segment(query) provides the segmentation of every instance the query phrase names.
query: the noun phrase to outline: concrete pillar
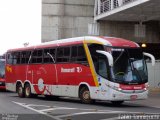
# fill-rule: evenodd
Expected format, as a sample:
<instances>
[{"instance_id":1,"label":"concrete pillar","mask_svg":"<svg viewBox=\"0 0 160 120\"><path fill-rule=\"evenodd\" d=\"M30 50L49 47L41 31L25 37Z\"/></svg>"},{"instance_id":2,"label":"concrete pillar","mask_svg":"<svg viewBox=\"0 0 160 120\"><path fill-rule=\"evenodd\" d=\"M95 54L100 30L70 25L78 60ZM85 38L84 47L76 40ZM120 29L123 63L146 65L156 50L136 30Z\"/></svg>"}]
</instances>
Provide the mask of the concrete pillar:
<instances>
[{"instance_id":1,"label":"concrete pillar","mask_svg":"<svg viewBox=\"0 0 160 120\"><path fill-rule=\"evenodd\" d=\"M64 2L66 0L42 0L42 42L45 42L60 38L61 38L61 37L63 33L62 27L63 25L63 20L61 19L64 15L64 9L65 11Z\"/></svg>"},{"instance_id":2,"label":"concrete pillar","mask_svg":"<svg viewBox=\"0 0 160 120\"><path fill-rule=\"evenodd\" d=\"M59 39L74 37L83 36L88 35L88 25L89 23L93 23L94 11L94 5L95 1L93 0L43 0L42 3L42 42L44 42Z\"/></svg>"},{"instance_id":3,"label":"concrete pillar","mask_svg":"<svg viewBox=\"0 0 160 120\"><path fill-rule=\"evenodd\" d=\"M97 0L98 8L98 15L101 14L101 0Z\"/></svg>"}]
</instances>

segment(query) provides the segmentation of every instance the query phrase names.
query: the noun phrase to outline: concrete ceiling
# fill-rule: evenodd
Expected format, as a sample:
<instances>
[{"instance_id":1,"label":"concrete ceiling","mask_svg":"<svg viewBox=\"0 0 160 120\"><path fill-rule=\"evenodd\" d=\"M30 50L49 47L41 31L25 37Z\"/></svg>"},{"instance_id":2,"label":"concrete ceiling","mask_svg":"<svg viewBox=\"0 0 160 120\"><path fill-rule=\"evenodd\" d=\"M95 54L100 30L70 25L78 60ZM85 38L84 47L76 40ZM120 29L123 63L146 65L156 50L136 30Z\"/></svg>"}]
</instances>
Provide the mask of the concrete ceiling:
<instances>
[{"instance_id":1,"label":"concrete ceiling","mask_svg":"<svg viewBox=\"0 0 160 120\"><path fill-rule=\"evenodd\" d=\"M96 20L103 20L120 21L140 21L144 22L145 21L149 21L153 20L160 21L160 0L151 0L149 1L136 6L123 10L121 8L121 10L113 14L107 15L102 17Z\"/></svg>"}]
</instances>

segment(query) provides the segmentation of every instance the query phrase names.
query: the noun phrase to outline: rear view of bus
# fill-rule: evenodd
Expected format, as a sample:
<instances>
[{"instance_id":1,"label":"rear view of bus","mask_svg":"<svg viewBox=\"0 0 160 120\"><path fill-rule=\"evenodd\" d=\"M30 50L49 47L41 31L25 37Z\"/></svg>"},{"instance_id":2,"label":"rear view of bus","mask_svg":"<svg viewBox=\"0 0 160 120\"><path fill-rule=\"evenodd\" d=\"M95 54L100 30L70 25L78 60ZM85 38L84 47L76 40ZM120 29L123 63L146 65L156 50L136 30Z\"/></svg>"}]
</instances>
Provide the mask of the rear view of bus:
<instances>
[{"instance_id":1,"label":"rear view of bus","mask_svg":"<svg viewBox=\"0 0 160 120\"><path fill-rule=\"evenodd\" d=\"M5 74L5 59L0 59L0 90L5 90L5 78L4 80Z\"/></svg>"}]
</instances>

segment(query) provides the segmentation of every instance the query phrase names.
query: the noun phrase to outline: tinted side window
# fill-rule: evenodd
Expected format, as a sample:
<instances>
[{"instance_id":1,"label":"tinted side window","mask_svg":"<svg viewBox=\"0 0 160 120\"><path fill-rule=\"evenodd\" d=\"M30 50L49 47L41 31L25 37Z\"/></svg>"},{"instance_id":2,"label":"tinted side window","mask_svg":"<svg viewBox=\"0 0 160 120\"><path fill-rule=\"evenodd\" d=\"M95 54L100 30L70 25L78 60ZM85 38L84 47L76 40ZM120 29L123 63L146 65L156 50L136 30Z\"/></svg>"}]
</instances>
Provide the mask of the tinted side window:
<instances>
[{"instance_id":1,"label":"tinted side window","mask_svg":"<svg viewBox=\"0 0 160 120\"><path fill-rule=\"evenodd\" d=\"M0 59L0 77L3 78L4 78L5 74L5 61L4 61Z\"/></svg>"},{"instance_id":2,"label":"tinted side window","mask_svg":"<svg viewBox=\"0 0 160 120\"><path fill-rule=\"evenodd\" d=\"M26 51L26 62L28 65L29 61L31 55L31 51Z\"/></svg>"},{"instance_id":3,"label":"tinted side window","mask_svg":"<svg viewBox=\"0 0 160 120\"><path fill-rule=\"evenodd\" d=\"M31 54L31 51L22 51L21 54L21 64L26 64L30 61L29 60Z\"/></svg>"},{"instance_id":4,"label":"tinted side window","mask_svg":"<svg viewBox=\"0 0 160 120\"><path fill-rule=\"evenodd\" d=\"M43 61L42 57L43 59L43 50L34 50L32 54L32 58L31 63L42 63Z\"/></svg>"},{"instance_id":5,"label":"tinted side window","mask_svg":"<svg viewBox=\"0 0 160 120\"><path fill-rule=\"evenodd\" d=\"M43 53L43 56L44 58L43 58L43 61L44 63L53 63L55 61L55 51L56 51L55 49L44 49L44 53ZM54 58L52 59L52 57ZM50 55L52 55L50 56ZM54 59L54 60L53 59Z\"/></svg>"},{"instance_id":6,"label":"tinted side window","mask_svg":"<svg viewBox=\"0 0 160 120\"><path fill-rule=\"evenodd\" d=\"M58 48L57 51L57 60L55 61L60 62L69 62L70 60L70 47L60 47L62 48Z\"/></svg>"},{"instance_id":7,"label":"tinted side window","mask_svg":"<svg viewBox=\"0 0 160 120\"><path fill-rule=\"evenodd\" d=\"M70 56L70 47L66 47L65 49L64 47L64 56Z\"/></svg>"},{"instance_id":8,"label":"tinted side window","mask_svg":"<svg viewBox=\"0 0 160 120\"><path fill-rule=\"evenodd\" d=\"M15 64L20 64L21 60L20 62L20 52L15 52L11 54L13 55L12 63Z\"/></svg>"},{"instance_id":9,"label":"tinted side window","mask_svg":"<svg viewBox=\"0 0 160 120\"><path fill-rule=\"evenodd\" d=\"M78 56L82 56L86 54L85 53L83 46L78 46Z\"/></svg>"},{"instance_id":10,"label":"tinted side window","mask_svg":"<svg viewBox=\"0 0 160 120\"><path fill-rule=\"evenodd\" d=\"M26 52L24 50L21 54L21 62L22 64L26 63Z\"/></svg>"},{"instance_id":11,"label":"tinted side window","mask_svg":"<svg viewBox=\"0 0 160 120\"><path fill-rule=\"evenodd\" d=\"M86 54L83 46L72 46L71 59L72 62L87 62Z\"/></svg>"},{"instance_id":12,"label":"tinted side window","mask_svg":"<svg viewBox=\"0 0 160 120\"><path fill-rule=\"evenodd\" d=\"M72 57L77 57L78 51L78 47L77 46L73 46L72 49Z\"/></svg>"},{"instance_id":13,"label":"tinted side window","mask_svg":"<svg viewBox=\"0 0 160 120\"><path fill-rule=\"evenodd\" d=\"M7 62L8 64L12 64L13 62L13 53L7 53Z\"/></svg>"},{"instance_id":14,"label":"tinted side window","mask_svg":"<svg viewBox=\"0 0 160 120\"><path fill-rule=\"evenodd\" d=\"M24 51L20 52L16 52L8 53L7 56L7 63L10 64L15 64L13 65L18 64L24 64L28 63L29 58L31 53L31 51Z\"/></svg>"},{"instance_id":15,"label":"tinted side window","mask_svg":"<svg viewBox=\"0 0 160 120\"><path fill-rule=\"evenodd\" d=\"M46 63L50 63L51 62L51 58L50 57L47 53L50 53L49 49L45 49L43 55L44 53L43 58L43 62Z\"/></svg>"},{"instance_id":16,"label":"tinted side window","mask_svg":"<svg viewBox=\"0 0 160 120\"><path fill-rule=\"evenodd\" d=\"M31 64L32 63L37 63L37 50L35 50L32 54Z\"/></svg>"}]
</instances>

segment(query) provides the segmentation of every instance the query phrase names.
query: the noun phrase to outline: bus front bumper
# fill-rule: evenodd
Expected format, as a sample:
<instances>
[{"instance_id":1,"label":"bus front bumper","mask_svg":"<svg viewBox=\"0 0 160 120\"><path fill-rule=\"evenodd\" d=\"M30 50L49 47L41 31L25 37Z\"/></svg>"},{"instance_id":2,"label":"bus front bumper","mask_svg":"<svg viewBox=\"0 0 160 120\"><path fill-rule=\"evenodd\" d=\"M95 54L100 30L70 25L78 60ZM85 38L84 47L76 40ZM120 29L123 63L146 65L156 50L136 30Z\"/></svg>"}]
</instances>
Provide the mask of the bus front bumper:
<instances>
[{"instance_id":1,"label":"bus front bumper","mask_svg":"<svg viewBox=\"0 0 160 120\"><path fill-rule=\"evenodd\" d=\"M124 92L126 93L119 91L114 91L111 95L111 100L114 101L121 101L119 100L128 101L141 100L149 98L148 97L148 90L146 90L142 92Z\"/></svg>"}]
</instances>

